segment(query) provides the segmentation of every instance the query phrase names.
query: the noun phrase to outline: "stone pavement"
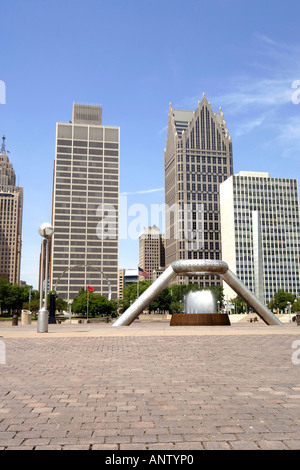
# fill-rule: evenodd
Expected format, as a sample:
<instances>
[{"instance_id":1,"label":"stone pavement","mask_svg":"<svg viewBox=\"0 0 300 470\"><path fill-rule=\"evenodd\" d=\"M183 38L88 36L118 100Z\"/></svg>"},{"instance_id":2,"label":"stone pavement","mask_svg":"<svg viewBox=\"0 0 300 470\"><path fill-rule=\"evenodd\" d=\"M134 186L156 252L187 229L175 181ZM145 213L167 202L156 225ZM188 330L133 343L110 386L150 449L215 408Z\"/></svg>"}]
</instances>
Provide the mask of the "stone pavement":
<instances>
[{"instance_id":1,"label":"stone pavement","mask_svg":"<svg viewBox=\"0 0 300 470\"><path fill-rule=\"evenodd\" d=\"M49 333L37 333L35 324L28 326L0 326L0 349L5 348L5 364L0 364L0 450L80 449L101 450L168 450L181 451L209 449L245 450L250 449L300 449L300 333L300 328L295 324L271 327L261 324L235 324L229 327L171 327L166 322L135 322L129 327L114 328L107 324L49 325Z\"/></svg>"}]
</instances>

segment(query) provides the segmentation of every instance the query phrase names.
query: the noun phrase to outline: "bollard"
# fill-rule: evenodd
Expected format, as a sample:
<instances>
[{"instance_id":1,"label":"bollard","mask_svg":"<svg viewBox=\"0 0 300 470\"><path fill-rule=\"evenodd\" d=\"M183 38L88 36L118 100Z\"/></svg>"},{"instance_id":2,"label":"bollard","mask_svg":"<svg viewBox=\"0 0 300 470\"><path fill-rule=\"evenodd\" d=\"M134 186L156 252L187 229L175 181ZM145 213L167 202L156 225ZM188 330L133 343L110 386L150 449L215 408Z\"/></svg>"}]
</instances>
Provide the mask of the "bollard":
<instances>
[{"instance_id":1,"label":"bollard","mask_svg":"<svg viewBox=\"0 0 300 470\"><path fill-rule=\"evenodd\" d=\"M31 312L26 311L22 310L21 317L21 321L22 325L30 325L31 323Z\"/></svg>"},{"instance_id":2,"label":"bollard","mask_svg":"<svg viewBox=\"0 0 300 470\"><path fill-rule=\"evenodd\" d=\"M39 333L43 333L48 332L48 310L46 310L45 308L41 308L38 313L37 332Z\"/></svg>"}]
</instances>

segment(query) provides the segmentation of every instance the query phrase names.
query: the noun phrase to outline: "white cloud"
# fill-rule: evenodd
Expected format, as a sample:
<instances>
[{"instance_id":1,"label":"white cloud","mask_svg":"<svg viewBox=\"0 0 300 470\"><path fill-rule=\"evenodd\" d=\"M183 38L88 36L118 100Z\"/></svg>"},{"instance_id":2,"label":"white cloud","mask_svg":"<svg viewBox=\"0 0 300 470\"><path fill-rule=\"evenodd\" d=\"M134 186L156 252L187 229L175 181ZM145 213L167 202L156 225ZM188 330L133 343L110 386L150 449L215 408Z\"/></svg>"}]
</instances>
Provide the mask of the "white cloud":
<instances>
[{"instance_id":1,"label":"white cloud","mask_svg":"<svg viewBox=\"0 0 300 470\"><path fill-rule=\"evenodd\" d=\"M283 123L279 122L276 127L274 126L278 136L274 140L275 144L279 145L282 149L282 156L286 158L291 158L299 161L300 157L300 117L296 116L292 116Z\"/></svg>"},{"instance_id":2,"label":"white cloud","mask_svg":"<svg viewBox=\"0 0 300 470\"><path fill-rule=\"evenodd\" d=\"M134 195L139 194L144 194L157 192L164 191L164 187L160 188L157 188L145 190L143 190L132 192L126 192L120 193L120 196Z\"/></svg>"},{"instance_id":3,"label":"white cloud","mask_svg":"<svg viewBox=\"0 0 300 470\"><path fill-rule=\"evenodd\" d=\"M244 77L244 78L235 79L235 83L233 85L234 91L215 97L213 101L222 103L222 108L226 108L226 113L230 114L254 112L259 109L264 109L267 107L278 107L291 102L292 94L291 85L292 87L293 77L285 79L263 79L259 80Z\"/></svg>"},{"instance_id":4,"label":"white cloud","mask_svg":"<svg viewBox=\"0 0 300 470\"><path fill-rule=\"evenodd\" d=\"M267 115L262 115L254 118L250 120L244 122L238 123L235 127L234 133L235 137L238 137L247 134L251 133L255 128L259 127L263 124L266 119Z\"/></svg>"}]
</instances>

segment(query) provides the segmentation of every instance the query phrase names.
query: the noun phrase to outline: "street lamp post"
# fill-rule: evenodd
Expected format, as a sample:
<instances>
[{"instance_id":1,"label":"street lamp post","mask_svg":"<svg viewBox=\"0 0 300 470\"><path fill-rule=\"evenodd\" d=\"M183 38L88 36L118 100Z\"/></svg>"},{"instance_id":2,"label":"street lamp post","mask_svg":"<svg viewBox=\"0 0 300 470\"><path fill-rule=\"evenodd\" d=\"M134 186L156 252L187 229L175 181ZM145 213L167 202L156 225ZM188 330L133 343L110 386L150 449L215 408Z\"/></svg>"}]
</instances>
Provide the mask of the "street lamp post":
<instances>
[{"instance_id":1,"label":"street lamp post","mask_svg":"<svg viewBox=\"0 0 300 470\"><path fill-rule=\"evenodd\" d=\"M44 260L43 251L42 249L42 258L41 263L42 267L41 271L42 273L40 289L40 309L38 313L37 332L43 333L48 331L48 319L47 300L48 288L49 254L49 242L54 232L54 228L48 223L43 223L39 228L39 233L44 239L42 243L44 242L46 246L45 263L45 292L44 303L42 307L41 306L42 304L41 299L43 295L43 281L42 283L43 275Z\"/></svg>"},{"instance_id":2,"label":"street lamp post","mask_svg":"<svg viewBox=\"0 0 300 470\"><path fill-rule=\"evenodd\" d=\"M289 321L290 323L291 321L291 302L287 302L288 307Z\"/></svg>"},{"instance_id":3,"label":"street lamp post","mask_svg":"<svg viewBox=\"0 0 300 470\"><path fill-rule=\"evenodd\" d=\"M71 324L72 307L72 304L73 300L69 300L68 302L69 306L69 323Z\"/></svg>"}]
</instances>

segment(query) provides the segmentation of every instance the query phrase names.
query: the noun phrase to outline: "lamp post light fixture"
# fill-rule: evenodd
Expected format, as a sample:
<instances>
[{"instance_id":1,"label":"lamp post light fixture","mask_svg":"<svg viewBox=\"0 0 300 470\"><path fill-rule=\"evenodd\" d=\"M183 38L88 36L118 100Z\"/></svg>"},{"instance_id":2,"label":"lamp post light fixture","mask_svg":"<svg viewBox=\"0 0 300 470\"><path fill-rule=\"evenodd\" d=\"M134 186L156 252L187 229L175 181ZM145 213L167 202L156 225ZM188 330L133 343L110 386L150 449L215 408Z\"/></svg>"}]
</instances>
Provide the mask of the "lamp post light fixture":
<instances>
[{"instance_id":1,"label":"lamp post light fixture","mask_svg":"<svg viewBox=\"0 0 300 470\"><path fill-rule=\"evenodd\" d=\"M49 261L49 242L54 232L54 229L51 224L47 223L43 223L39 228L39 233L43 239L42 241L41 260L40 283L40 309L38 313L37 332L43 333L48 331L48 318L49 314L47 308L48 281ZM43 292L43 281L45 281L45 293L43 305L42 306ZM45 254L45 266L44 263L44 252ZM44 271L45 273L45 280L44 277ZM46 250L43 248L46 247Z\"/></svg>"}]
</instances>

